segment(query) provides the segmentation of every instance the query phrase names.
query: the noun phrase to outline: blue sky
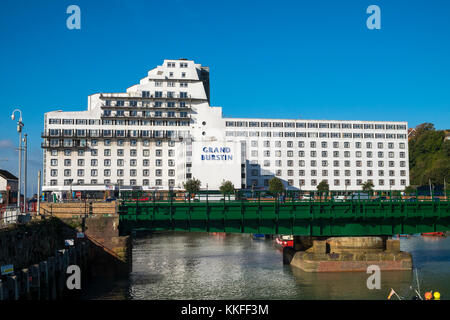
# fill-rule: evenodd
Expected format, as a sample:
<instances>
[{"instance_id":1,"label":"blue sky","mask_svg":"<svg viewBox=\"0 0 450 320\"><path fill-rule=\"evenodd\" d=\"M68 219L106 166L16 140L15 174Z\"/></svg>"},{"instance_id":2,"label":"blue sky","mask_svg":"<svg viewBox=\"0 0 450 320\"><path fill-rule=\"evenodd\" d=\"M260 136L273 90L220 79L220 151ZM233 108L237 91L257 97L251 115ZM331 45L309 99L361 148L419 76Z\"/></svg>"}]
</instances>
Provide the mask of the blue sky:
<instances>
[{"instance_id":1,"label":"blue sky","mask_svg":"<svg viewBox=\"0 0 450 320\"><path fill-rule=\"evenodd\" d=\"M2 0L0 10L0 125L3 129L0 139L0 161L0 167L17 172L17 153L14 149L18 139L10 113L16 107L21 107L29 140L30 192L36 189L36 176L42 162L40 146L44 112L61 109L67 111L86 110L88 95L97 92L122 92L146 75L147 71L162 63L164 58L188 58L211 68L211 104L224 107L224 116L243 117L272 117L318 119L367 120L393 120L408 121L410 128L424 122L433 122L438 129L450 128L450 1L426 0L415 1L382 0L312 1L192 1L46 0ZM366 8L373 3L381 8L381 30L369 30L366 26ZM77 4L81 10L81 30L70 30L66 28L67 6Z\"/></svg>"}]
</instances>

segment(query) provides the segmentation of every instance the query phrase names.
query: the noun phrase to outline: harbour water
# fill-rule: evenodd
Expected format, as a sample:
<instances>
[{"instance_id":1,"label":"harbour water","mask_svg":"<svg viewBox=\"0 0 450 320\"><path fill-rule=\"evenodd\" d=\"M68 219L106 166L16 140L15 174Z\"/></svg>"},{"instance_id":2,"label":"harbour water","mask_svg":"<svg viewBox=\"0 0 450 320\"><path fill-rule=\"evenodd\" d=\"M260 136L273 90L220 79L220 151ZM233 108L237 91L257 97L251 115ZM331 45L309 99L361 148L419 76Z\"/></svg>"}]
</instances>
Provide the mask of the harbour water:
<instances>
[{"instance_id":1,"label":"harbour water","mask_svg":"<svg viewBox=\"0 0 450 320\"><path fill-rule=\"evenodd\" d=\"M172 299L350 299L386 299L392 287L401 297L412 298L411 284L417 288L416 273L408 271L387 271L381 273L381 289L368 290L366 282L370 275L363 272L341 273L307 273L282 263L282 251L275 246L273 240L267 239L253 240L248 234L162 233L138 237L133 242L133 267L128 279L97 280L83 289L82 299L135 299L139 300ZM412 236L407 238L401 238L401 250L410 252L413 257L414 268L417 269L421 294L427 290L440 291L442 299L450 299L450 237L443 238Z\"/></svg>"}]
</instances>

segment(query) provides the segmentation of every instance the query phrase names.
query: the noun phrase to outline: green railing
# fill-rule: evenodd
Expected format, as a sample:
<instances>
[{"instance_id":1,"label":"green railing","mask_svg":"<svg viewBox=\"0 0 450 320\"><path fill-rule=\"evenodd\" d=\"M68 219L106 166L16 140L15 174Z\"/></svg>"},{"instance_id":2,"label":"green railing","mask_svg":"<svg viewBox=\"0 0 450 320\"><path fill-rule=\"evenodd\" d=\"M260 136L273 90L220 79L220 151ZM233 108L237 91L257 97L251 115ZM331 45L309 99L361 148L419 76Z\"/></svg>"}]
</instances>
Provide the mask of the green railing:
<instances>
[{"instance_id":1,"label":"green railing","mask_svg":"<svg viewBox=\"0 0 450 320\"><path fill-rule=\"evenodd\" d=\"M287 191L284 195L275 194L270 197L262 192L256 192L257 197L246 197L242 192L223 196L216 192L207 191L201 199L172 192L158 195L139 192L124 194L119 207L120 232L125 235L134 229L151 230L166 230L204 232L219 232L285 234L315 236L355 236L409 234L427 232L450 231L450 204L448 196L406 196L396 195L392 192L385 195L381 194L352 193L345 199L334 193L327 193L306 197L306 193L296 195Z\"/></svg>"}]
</instances>

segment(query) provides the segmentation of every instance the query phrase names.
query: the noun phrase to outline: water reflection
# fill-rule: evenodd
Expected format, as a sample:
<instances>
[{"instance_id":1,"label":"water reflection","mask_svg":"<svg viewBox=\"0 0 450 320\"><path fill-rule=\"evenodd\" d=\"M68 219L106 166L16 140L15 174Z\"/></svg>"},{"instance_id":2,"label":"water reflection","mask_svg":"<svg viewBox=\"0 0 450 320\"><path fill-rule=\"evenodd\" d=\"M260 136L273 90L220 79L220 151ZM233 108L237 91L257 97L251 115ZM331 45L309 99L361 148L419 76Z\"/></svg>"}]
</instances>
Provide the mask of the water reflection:
<instances>
[{"instance_id":1,"label":"water reflection","mask_svg":"<svg viewBox=\"0 0 450 320\"><path fill-rule=\"evenodd\" d=\"M282 265L282 252L276 249L272 240L252 240L249 235L236 234L176 233L161 233L135 239L133 251L133 270L128 279L92 284L83 297L87 299L283 299L386 299L392 287L400 296L411 297L413 293L410 288L416 281L411 271L391 271L381 272L381 290L369 290L366 285L369 275L363 272L349 273L307 273L293 267ZM401 250L412 252L414 267L418 268L420 281L421 291L428 290L440 291L444 300L450 295L450 238L428 238L418 237L401 238Z\"/></svg>"}]
</instances>

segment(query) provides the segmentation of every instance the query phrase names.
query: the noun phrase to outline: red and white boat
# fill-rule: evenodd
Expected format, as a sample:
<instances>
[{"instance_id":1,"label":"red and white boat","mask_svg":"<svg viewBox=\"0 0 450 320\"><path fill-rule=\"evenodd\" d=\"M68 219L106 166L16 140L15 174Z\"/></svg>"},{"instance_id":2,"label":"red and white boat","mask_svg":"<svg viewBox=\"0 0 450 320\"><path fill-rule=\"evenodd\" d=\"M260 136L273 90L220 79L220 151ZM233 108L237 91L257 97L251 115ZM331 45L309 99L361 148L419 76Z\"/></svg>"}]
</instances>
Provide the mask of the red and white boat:
<instances>
[{"instance_id":1,"label":"red and white boat","mask_svg":"<svg viewBox=\"0 0 450 320\"><path fill-rule=\"evenodd\" d=\"M276 237L275 242L278 246L285 247L292 247L294 246L293 242L293 236L291 235L278 235L280 236Z\"/></svg>"}]
</instances>

